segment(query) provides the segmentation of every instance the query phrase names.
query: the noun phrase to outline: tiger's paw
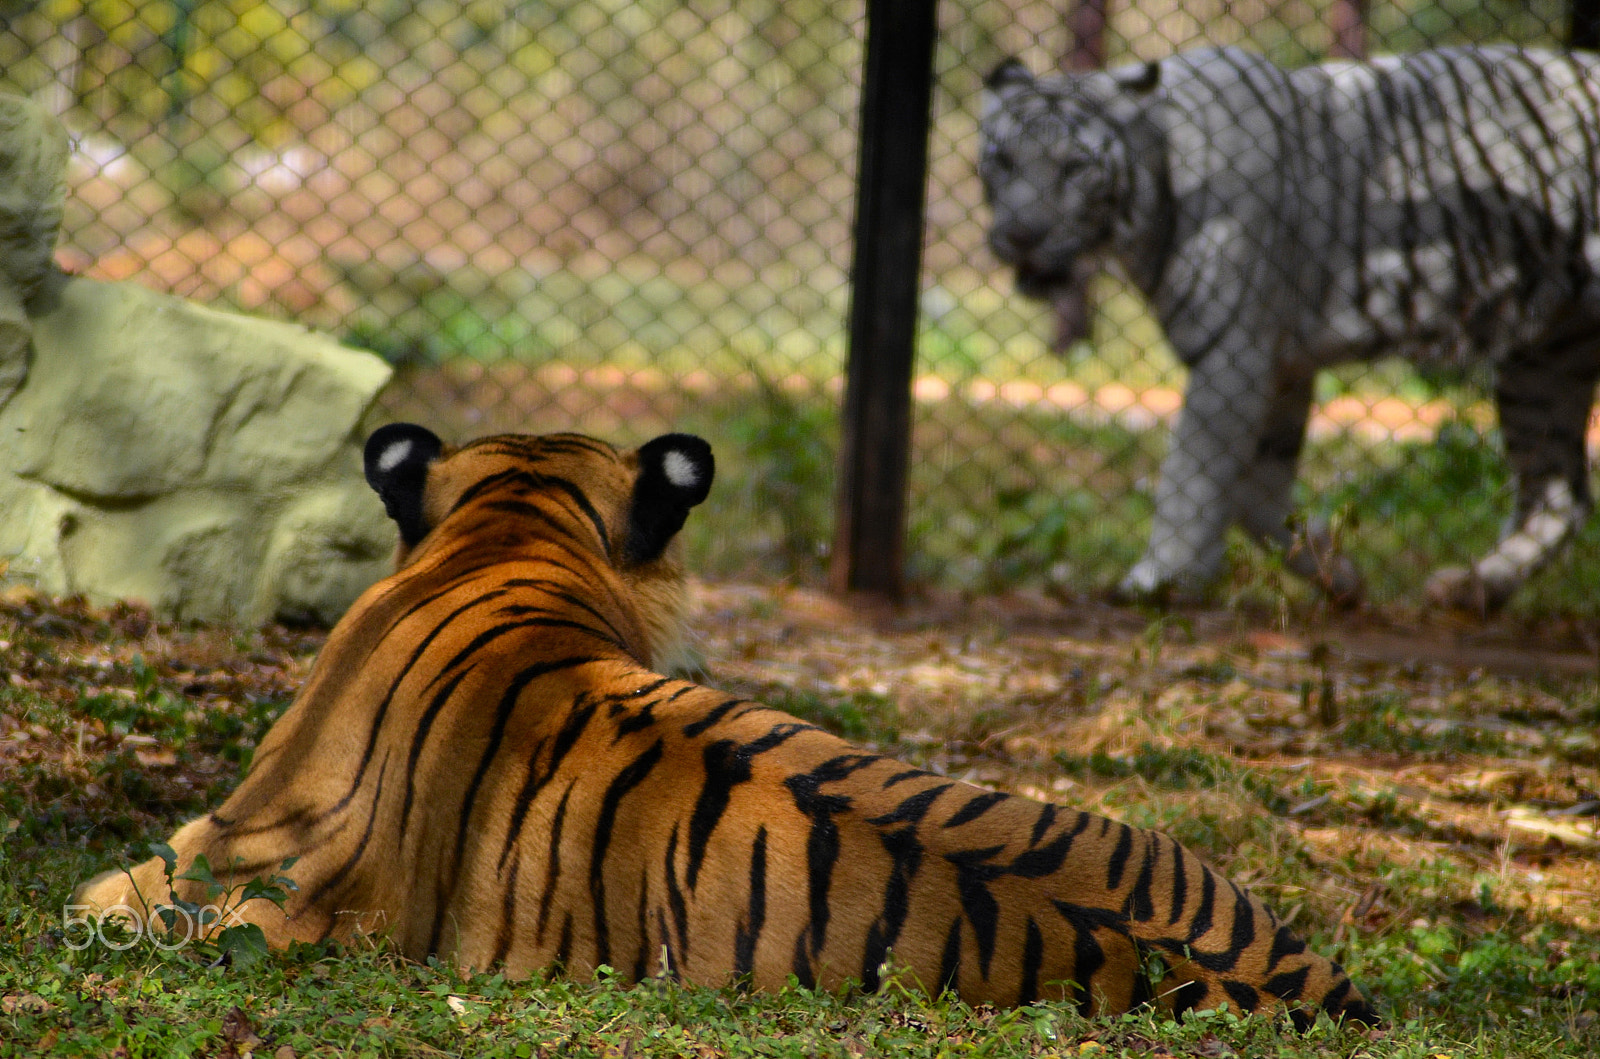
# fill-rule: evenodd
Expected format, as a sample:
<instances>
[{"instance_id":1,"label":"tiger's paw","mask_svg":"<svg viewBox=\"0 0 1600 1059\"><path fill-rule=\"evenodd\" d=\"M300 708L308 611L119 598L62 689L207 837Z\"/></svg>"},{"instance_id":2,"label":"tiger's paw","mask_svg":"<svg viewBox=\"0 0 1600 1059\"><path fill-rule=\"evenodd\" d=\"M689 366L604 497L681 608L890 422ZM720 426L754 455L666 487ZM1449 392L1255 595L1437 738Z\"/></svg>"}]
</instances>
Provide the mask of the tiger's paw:
<instances>
[{"instance_id":1,"label":"tiger's paw","mask_svg":"<svg viewBox=\"0 0 1600 1059\"><path fill-rule=\"evenodd\" d=\"M1506 601L1511 592L1484 579L1472 567L1445 567L1435 572L1429 579L1425 588L1425 596L1430 604L1458 615L1484 620L1493 615Z\"/></svg>"},{"instance_id":2,"label":"tiger's paw","mask_svg":"<svg viewBox=\"0 0 1600 1059\"><path fill-rule=\"evenodd\" d=\"M1146 558L1135 565L1112 592L1112 601L1122 604L1146 605L1164 608L1172 605L1199 602L1206 598L1209 580L1176 575L1157 562Z\"/></svg>"},{"instance_id":3,"label":"tiger's paw","mask_svg":"<svg viewBox=\"0 0 1600 1059\"><path fill-rule=\"evenodd\" d=\"M75 888L70 899L73 904L93 906L98 911L124 904L135 895L131 889L131 874L126 869L118 868L104 871L81 883Z\"/></svg>"}]
</instances>

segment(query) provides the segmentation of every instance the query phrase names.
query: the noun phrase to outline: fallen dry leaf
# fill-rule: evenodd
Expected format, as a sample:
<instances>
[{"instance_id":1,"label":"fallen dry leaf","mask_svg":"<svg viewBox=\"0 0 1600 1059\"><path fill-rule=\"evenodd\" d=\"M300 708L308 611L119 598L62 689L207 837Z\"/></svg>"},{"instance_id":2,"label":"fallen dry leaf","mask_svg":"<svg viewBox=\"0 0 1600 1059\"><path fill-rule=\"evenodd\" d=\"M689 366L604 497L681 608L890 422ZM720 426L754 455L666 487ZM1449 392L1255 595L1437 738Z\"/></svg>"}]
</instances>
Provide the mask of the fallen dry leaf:
<instances>
[{"instance_id":1,"label":"fallen dry leaf","mask_svg":"<svg viewBox=\"0 0 1600 1059\"><path fill-rule=\"evenodd\" d=\"M28 1014L40 1014L53 1010L55 1005L35 994L7 994L0 997L0 1013L9 1015Z\"/></svg>"},{"instance_id":2,"label":"fallen dry leaf","mask_svg":"<svg viewBox=\"0 0 1600 1059\"><path fill-rule=\"evenodd\" d=\"M247 1014L240 1008L235 1006L223 1017L221 1030L224 1041L224 1045L219 1055L222 1059L246 1059L258 1049L262 1048L267 1044L255 1031Z\"/></svg>"}]
</instances>

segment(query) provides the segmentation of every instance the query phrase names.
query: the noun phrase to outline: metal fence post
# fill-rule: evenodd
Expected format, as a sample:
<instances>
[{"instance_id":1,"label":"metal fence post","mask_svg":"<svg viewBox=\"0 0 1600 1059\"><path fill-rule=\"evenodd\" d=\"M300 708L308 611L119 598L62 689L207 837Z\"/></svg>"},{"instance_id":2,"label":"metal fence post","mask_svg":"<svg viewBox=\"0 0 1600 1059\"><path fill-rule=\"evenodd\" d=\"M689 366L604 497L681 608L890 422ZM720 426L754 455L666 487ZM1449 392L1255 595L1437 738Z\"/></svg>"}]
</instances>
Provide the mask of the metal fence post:
<instances>
[{"instance_id":1,"label":"metal fence post","mask_svg":"<svg viewBox=\"0 0 1600 1059\"><path fill-rule=\"evenodd\" d=\"M1593 50L1600 49L1600 0L1571 0L1571 12L1569 32L1569 45L1574 48Z\"/></svg>"},{"instance_id":2,"label":"metal fence post","mask_svg":"<svg viewBox=\"0 0 1600 1059\"><path fill-rule=\"evenodd\" d=\"M911 388L918 307L937 9L936 0L866 0L866 61L860 109L857 193L848 338L848 356L830 583L835 592L861 591L894 599L902 595L911 414Z\"/></svg>"}]
</instances>

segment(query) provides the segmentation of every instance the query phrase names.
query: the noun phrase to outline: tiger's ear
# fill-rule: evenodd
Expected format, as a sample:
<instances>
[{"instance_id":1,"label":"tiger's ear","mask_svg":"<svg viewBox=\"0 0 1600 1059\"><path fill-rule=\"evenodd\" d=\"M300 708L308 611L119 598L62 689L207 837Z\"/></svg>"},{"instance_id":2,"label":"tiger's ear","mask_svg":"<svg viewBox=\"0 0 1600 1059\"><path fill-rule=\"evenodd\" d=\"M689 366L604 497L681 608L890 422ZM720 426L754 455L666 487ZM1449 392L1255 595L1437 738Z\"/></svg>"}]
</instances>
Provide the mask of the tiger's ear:
<instances>
[{"instance_id":1,"label":"tiger's ear","mask_svg":"<svg viewBox=\"0 0 1600 1059\"><path fill-rule=\"evenodd\" d=\"M990 91L997 92L1006 87L1031 83L1034 79L1030 71L1016 57L1007 57L994 67L984 79L983 86Z\"/></svg>"},{"instance_id":2,"label":"tiger's ear","mask_svg":"<svg viewBox=\"0 0 1600 1059\"><path fill-rule=\"evenodd\" d=\"M366 480L383 502L388 515L397 525L403 545L408 548L416 546L428 532L423 513L423 496L428 467L443 451L443 443L435 434L423 427L406 423L397 423L382 427L370 436L364 449L364 465Z\"/></svg>"},{"instance_id":3,"label":"tiger's ear","mask_svg":"<svg viewBox=\"0 0 1600 1059\"><path fill-rule=\"evenodd\" d=\"M621 557L630 565L647 562L658 558L683 525L690 509L703 501L708 494L714 474L714 461L709 444L699 437L685 434L668 434L648 442L638 450L639 473L633 491Z\"/></svg>"},{"instance_id":4,"label":"tiger's ear","mask_svg":"<svg viewBox=\"0 0 1600 1059\"><path fill-rule=\"evenodd\" d=\"M1161 64L1153 61L1122 66L1110 71L1114 80L1121 89L1136 95L1142 95L1153 90L1159 85L1161 73Z\"/></svg>"}]
</instances>

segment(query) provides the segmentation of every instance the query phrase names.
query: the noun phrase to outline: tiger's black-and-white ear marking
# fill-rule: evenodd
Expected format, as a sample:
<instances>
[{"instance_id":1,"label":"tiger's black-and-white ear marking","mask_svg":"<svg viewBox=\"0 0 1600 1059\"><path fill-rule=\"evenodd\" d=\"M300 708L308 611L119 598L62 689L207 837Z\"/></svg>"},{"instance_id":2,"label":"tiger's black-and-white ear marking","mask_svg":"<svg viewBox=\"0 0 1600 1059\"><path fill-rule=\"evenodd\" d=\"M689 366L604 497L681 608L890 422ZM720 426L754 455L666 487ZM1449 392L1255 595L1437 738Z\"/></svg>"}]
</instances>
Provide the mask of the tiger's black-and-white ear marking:
<instances>
[{"instance_id":1,"label":"tiger's black-and-white ear marking","mask_svg":"<svg viewBox=\"0 0 1600 1059\"><path fill-rule=\"evenodd\" d=\"M1008 57L995 66L985 78L983 84L988 91L997 92L1006 87L1033 83L1034 77L1024 64L1014 57Z\"/></svg>"},{"instance_id":2,"label":"tiger's black-and-white ear marking","mask_svg":"<svg viewBox=\"0 0 1600 1059\"><path fill-rule=\"evenodd\" d=\"M428 467L443 451L443 443L435 434L420 425L397 423L382 427L370 436L364 450L365 479L380 497L390 518L397 524L403 545L414 548L428 532L422 505Z\"/></svg>"},{"instance_id":3,"label":"tiger's black-and-white ear marking","mask_svg":"<svg viewBox=\"0 0 1600 1059\"><path fill-rule=\"evenodd\" d=\"M623 560L631 565L657 559L685 522L690 509L703 501L708 494L714 475L714 461L709 444L698 436L674 433L659 437L645 444L638 451L639 475L634 488L628 519L627 535L623 548Z\"/></svg>"},{"instance_id":4,"label":"tiger's black-and-white ear marking","mask_svg":"<svg viewBox=\"0 0 1600 1059\"><path fill-rule=\"evenodd\" d=\"M1117 67L1110 72L1118 86L1131 93L1139 95L1152 91L1159 85L1161 77L1161 65L1156 62L1145 62Z\"/></svg>"}]
</instances>

